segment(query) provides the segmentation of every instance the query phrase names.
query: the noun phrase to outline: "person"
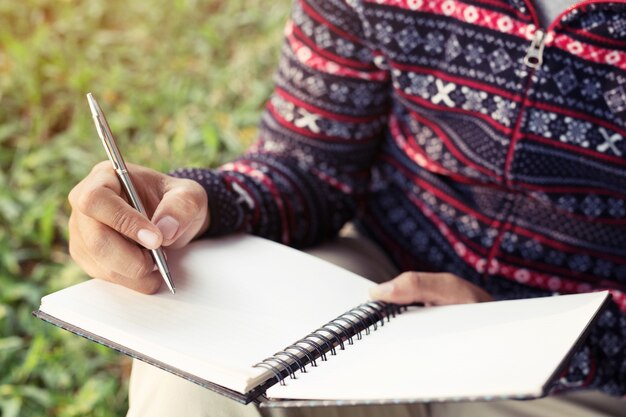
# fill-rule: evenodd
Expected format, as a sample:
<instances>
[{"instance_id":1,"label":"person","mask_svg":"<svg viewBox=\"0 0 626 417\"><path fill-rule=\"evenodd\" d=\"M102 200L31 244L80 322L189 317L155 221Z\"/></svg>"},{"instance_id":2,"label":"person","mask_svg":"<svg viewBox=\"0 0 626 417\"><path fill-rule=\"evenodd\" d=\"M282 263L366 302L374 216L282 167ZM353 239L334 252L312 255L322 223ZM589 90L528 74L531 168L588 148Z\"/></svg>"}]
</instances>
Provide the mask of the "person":
<instances>
[{"instance_id":1,"label":"person","mask_svg":"<svg viewBox=\"0 0 626 417\"><path fill-rule=\"evenodd\" d=\"M151 214L150 222L126 205L117 179L106 163L99 165L71 191L70 252L86 273L148 293L157 291L162 281L145 248L185 246L192 239L245 231L301 248L336 242L365 242L376 267L391 259L394 268L372 292L372 298L401 303L422 302L435 305L542 296L609 289L613 299L557 381L553 397L538 401L427 405L396 409L392 412L432 415L626 415L626 174L626 2L588 1L472 0L295 0L275 81L276 86L262 119L257 142L241 157L216 169L182 168L168 175L132 165L131 173ZM130 415L167 415L184 407L185 415L231 415L262 412L252 406L239 408L205 390L136 362L131 380ZM354 226L350 235L332 241L347 222ZM391 413L391 407L374 413Z\"/></svg>"}]
</instances>

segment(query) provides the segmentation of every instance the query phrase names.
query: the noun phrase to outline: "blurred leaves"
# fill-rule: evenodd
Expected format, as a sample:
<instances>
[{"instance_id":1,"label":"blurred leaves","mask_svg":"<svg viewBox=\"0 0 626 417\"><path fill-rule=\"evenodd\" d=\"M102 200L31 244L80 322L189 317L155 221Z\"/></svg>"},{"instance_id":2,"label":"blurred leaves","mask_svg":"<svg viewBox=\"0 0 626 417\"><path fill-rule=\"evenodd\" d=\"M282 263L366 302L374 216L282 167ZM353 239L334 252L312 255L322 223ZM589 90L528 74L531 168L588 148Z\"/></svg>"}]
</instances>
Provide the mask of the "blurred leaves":
<instances>
[{"instance_id":1,"label":"blurred leaves","mask_svg":"<svg viewBox=\"0 0 626 417\"><path fill-rule=\"evenodd\" d=\"M119 416L125 414L129 360L112 351L34 319L31 314L43 295L85 279L83 274L67 255L67 193L105 155L93 127L85 97L90 90L98 98L129 161L165 171L181 166L213 166L232 158L254 139L261 108L271 90L271 79L277 60L282 30L289 8L289 1L249 0L154 0L149 2L54 0L0 0L0 416Z\"/></svg>"}]
</instances>

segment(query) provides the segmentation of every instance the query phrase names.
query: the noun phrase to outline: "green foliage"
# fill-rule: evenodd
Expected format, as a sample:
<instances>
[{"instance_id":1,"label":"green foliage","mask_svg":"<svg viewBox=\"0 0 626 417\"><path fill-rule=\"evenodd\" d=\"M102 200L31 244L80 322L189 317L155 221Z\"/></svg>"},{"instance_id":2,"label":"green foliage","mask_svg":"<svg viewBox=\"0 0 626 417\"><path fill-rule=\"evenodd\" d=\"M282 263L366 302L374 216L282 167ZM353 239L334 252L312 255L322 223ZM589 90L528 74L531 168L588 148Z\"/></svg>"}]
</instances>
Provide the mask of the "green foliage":
<instances>
[{"instance_id":1,"label":"green foliage","mask_svg":"<svg viewBox=\"0 0 626 417\"><path fill-rule=\"evenodd\" d=\"M60 330L31 317L43 295L86 278L67 253L68 192L104 155L88 111L85 94L90 91L98 98L129 161L165 171L181 166L213 166L231 158L253 140L262 105L271 91L271 78L277 61L282 29L289 10L289 1L251 0L156 0L148 2L131 2L116 0L6 0L0 2L0 416L119 416L125 414L129 360L107 349Z\"/></svg>"}]
</instances>

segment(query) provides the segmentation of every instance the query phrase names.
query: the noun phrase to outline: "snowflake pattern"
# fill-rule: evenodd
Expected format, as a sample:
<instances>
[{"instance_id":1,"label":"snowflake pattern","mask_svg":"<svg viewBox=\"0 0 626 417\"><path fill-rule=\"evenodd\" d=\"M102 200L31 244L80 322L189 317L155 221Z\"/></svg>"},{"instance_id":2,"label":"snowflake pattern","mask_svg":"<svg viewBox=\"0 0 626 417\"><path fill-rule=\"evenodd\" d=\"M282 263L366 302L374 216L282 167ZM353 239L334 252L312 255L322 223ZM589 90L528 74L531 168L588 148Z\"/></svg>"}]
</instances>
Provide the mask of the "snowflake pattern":
<instances>
[{"instance_id":1,"label":"snowflake pattern","mask_svg":"<svg viewBox=\"0 0 626 417\"><path fill-rule=\"evenodd\" d=\"M431 75L426 76L418 74L412 72L408 74L410 82L407 92L414 95L427 99L431 96L431 87L434 83L434 77Z\"/></svg>"},{"instance_id":2,"label":"snowflake pattern","mask_svg":"<svg viewBox=\"0 0 626 417\"><path fill-rule=\"evenodd\" d=\"M599 81L595 79L590 78L586 78L582 81L581 90L581 94L586 97L592 100L596 100L600 97L601 93L601 85Z\"/></svg>"},{"instance_id":3,"label":"snowflake pattern","mask_svg":"<svg viewBox=\"0 0 626 417\"><path fill-rule=\"evenodd\" d=\"M538 241L533 239L534 240L527 240L520 248L520 252L523 257L529 259L533 260L537 259L542 255L544 250L542 245Z\"/></svg>"},{"instance_id":4,"label":"snowflake pattern","mask_svg":"<svg viewBox=\"0 0 626 417\"><path fill-rule=\"evenodd\" d=\"M503 49L501 48L496 50L489 55L489 64L492 71L496 74L500 73L508 69L513 65L513 61L508 53Z\"/></svg>"},{"instance_id":5,"label":"snowflake pattern","mask_svg":"<svg viewBox=\"0 0 626 417\"><path fill-rule=\"evenodd\" d=\"M569 195L565 195L558 198L557 203L559 208L565 211L572 213L576 211L578 204L577 199L573 196Z\"/></svg>"},{"instance_id":6,"label":"snowflake pattern","mask_svg":"<svg viewBox=\"0 0 626 417\"><path fill-rule=\"evenodd\" d=\"M310 77L304 80L304 85L307 91L315 97L319 97L323 95L327 92L326 86L323 80L319 78L315 77Z\"/></svg>"},{"instance_id":7,"label":"snowflake pattern","mask_svg":"<svg viewBox=\"0 0 626 417\"><path fill-rule=\"evenodd\" d=\"M515 234L508 232L506 232L503 237L501 241L501 247L505 252L512 253L516 251L517 246L518 236Z\"/></svg>"},{"instance_id":8,"label":"snowflake pattern","mask_svg":"<svg viewBox=\"0 0 626 417\"><path fill-rule=\"evenodd\" d=\"M586 30L591 30L606 23L606 14L602 11L595 11L597 12L592 12L585 15L581 20L581 26Z\"/></svg>"},{"instance_id":9,"label":"snowflake pattern","mask_svg":"<svg viewBox=\"0 0 626 417\"><path fill-rule=\"evenodd\" d=\"M447 61L451 61L460 55L463 49L458 39L455 35L451 35L446 43L445 48L445 57Z\"/></svg>"},{"instance_id":10,"label":"snowflake pattern","mask_svg":"<svg viewBox=\"0 0 626 417\"><path fill-rule=\"evenodd\" d=\"M529 123L529 131L543 137L552 137L552 130L550 126L551 122L557 119L556 114L550 112L546 112L538 110L532 109L529 114L530 114Z\"/></svg>"},{"instance_id":11,"label":"snowflake pattern","mask_svg":"<svg viewBox=\"0 0 626 417\"><path fill-rule=\"evenodd\" d=\"M424 48L428 53L433 54L441 54L443 50L444 46L445 38L443 34L439 32L435 31L436 32L429 32L427 35Z\"/></svg>"},{"instance_id":12,"label":"snowflake pattern","mask_svg":"<svg viewBox=\"0 0 626 417\"><path fill-rule=\"evenodd\" d=\"M322 26L317 26L314 31L315 42L323 48L327 48L333 45L333 40L331 36L330 32L326 27Z\"/></svg>"},{"instance_id":13,"label":"snowflake pattern","mask_svg":"<svg viewBox=\"0 0 626 417\"><path fill-rule=\"evenodd\" d=\"M563 69L555 74L554 74L553 78L558 88L563 95L567 95L578 86L578 82L573 70L569 65Z\"/></svg>"},{"instance_id":14,"label":"snowflake pattern","mask_svg":"<svg viewBox=\"0 0 626 417\"><path fill-rule=\"evenodd\" d=\"M458 218L456 224L457 229L464 235L471 239L477 237L481 232L480 226L477 220L473 216L465 215Z\"/></svg>"},{"instance_id":15,"label":"snowflake pattern","mask_svg":"<svg viewBox=\"0 0 626 417\"><path fill-rule=\"evenodd\" d=\"M353 90L350 96L351 100L357 107L361 108L365 108L373 102L373 97L370 90L366 86L360 85Z\"/></svg>"},{"instance_id":16,"label":"snowflake pattern","mask_svg":"<svg viewBox=\"0 0 626 417\"><path fill-rule=\"evenodd\" d=\"M481 45L472 44L468 44L465 48L465 53L464 53L467 63L471 65L471 66L475 66L479 65L483 62L485 50Z\"/></svg>"},{"instance_id":17,"label":"snowflake pattern","mask_svg":"<svg viewBox=\"0 0 626 417\"><path fill-rule=\"evenodd\" d=\"M421 43L421 39L419 34L415 28L411 27L406 27L398 33L395 37L397 43L404 52L408 53L412 51Z\"/></svg>"},{"instance_id":18,"label":"snowflake pattern","mask_svg":"<svg viewBox=\"0 0 626 417\"><path fill-rule=\"evenodd\" d=\"M469 88L465 86L461 87L461 91L465 96L465 101L461 107L466 110L476 111L480 112L484 112L485 108L483 102L488 96L486 92Z\"/></svg>"},{"instance_id":19,"label":"snowflake pattern","mask_svg":"<svg viewBox=\"0 0 626 417\"><path fill-rule=\"evenodd\" d=\"M342 38L338 38L336 42L336 46L335 48L339 55L346 56L350 56L354 53L355 47L353 43L349 41Z\"/></svg>"},{"instance_id":20,"label":"snowflake pattern","mask_svg":"<svg viewBox=\"0 0 626 417\"><path fill-rule=\"evenodd\" d=\"M256 147L238 163L242 169L223 178L214 173L212 182L202 182L216 199L217 230L250 230L278 240L286 236L294 244L311 244L336 231L355 211L355 197L369 192L359 221L382 243L390 242L391 252L401 267L453 271L484 287L497 298L513 298L596 290L608 282L614 289L626 284L626 236L618 233L626 216L626 201L620 193L626 180L622 159L626 152L626 73L613 43L602 45L602 40L626 32L624 5L588 3L566 15L555 29L554 45L546 47L542 67L532 71L522 63L533 27L519 17L528 12L526 0L508 0L506 9L473 2L410 1L402 9L390 1L316 1L295 3L291 24L300 29L288 33L277 78L279 92L271 97ZM623 341L626 317L614 302L591 332L588 345L576 354L560 386L576 388L588 383L607 392L625 393L614 375L626 369ZM263 174L273 191L243 173L251 170ZM253 205L227 199L244 188ZM602 362L592 355L601 350L620 362ZM302 177L313 168L324 175L317 178ZM362 173L368 170L374 158L371 183ZM494 28L514 32L514 36L500 36Z\"/></svg>"},{"instance_id":21,"label":"snowflake pattern","mask_svg":"<svg viewBox=\"0 0 626 417\"><path fill-rule=\"evenodd\" d=\"M386 44L390 43L393 39L394 35L394 31L393 27L389 24L385 23L377 23L375 27L375 31L377 38L381 43Z\"/></svg>"},{"instance_id":22,"label":"snowflake pattern","mask_svg":"<svg viewBox=\"0 0 626 417\"><path fill-rule=\"evenodd\" d=\"M614 14L611 18L608 24L608 29L609 33L617 37L622 38L626 37L626 20L623 15L618 14Z\"/></svg>"},{"instance_id":23,"label":"snowflake pattern","mask_svg":"<svg viewBox=\"0 0 626 417\"><path fill-rule=\"evenodd\" d=\"M595 218L601 215L603 211L604 207L603 201L596 195L591 194L585 197L581 204L582 211L589 217Z\"/></svg>"},{"instance_id":24,"label":"snowflake pattern","mask_svg":"<svg viewBox=\"0 0 626 417\"><path fill-rule=\"evenodd\" d=\"M505 126L511 126L512 121L516 114L516 103L503 98L499 96L494 96L494 102L496 107L495 111L492 112L491 117L495 120L501 123Z\"/></svg>"},{"instance_id":25,"label":"snowflake pattern","mask_svg":"<svg viewBox=\"0 0 626 417\"><path fill-rule=\"evenodd\" d=\"M350 90L348 86L344 84L332 83L330 87L329 97L334 101L341 103L345 103L347 101Z\"/></svg>"},{"instance_id":26,"label":"snowflake pattern","mask_svg":"<svg viewBox=\"0 0 626 417\"><path fill-rule=\"evenodd\" d=\"M564 253L560 251L552 250L547 253L545 260L548 264L555 265L562 265L564 262L566 257Z\"/></svg>"},{"instance_id":27,"label":"snowflake pattern","mask_svg":"<svg viewBox=\"0 0 626 417\"><path fill-rule=\"evenodd\" d=\"M589 147L589 142L587 138L588 133L592 127L591 123L568 117L567 116L564 120L567 127L567 131L562 135L560 137L560 141L575 144L584 147Z\"/></svg>"},{"instance_id":28,"label":"snowflake pattern","mask_svg":"<svg viewBox=\"0 0 626 417\"><path fill-rule=\"evenodd\" d=\"M616 218L624 218L626 215L626 205L624 200L612 198L609 198L607 202L608 204L608 212L611 217Z\"/></svg>"}]
</instances>

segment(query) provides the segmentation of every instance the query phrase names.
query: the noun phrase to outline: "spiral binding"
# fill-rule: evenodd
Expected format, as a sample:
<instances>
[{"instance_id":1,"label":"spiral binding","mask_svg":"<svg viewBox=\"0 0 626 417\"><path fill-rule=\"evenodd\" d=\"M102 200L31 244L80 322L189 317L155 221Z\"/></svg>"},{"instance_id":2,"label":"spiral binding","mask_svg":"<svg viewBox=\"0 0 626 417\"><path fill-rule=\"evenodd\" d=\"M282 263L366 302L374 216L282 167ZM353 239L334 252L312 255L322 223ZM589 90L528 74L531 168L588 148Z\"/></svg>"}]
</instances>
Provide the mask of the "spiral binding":
<instances>
[{"instance_id":1,"label":"spiral binding","mask_svg":"<svg viewBox=\"0 0 626 417\"><path fill-rule=\"evenodd\" d=\"M327 360L327 354L336 355L336 349L345 350L345 343L352 346L354 336L358 340L362 339L362 332L369 336L371 328L375 331L382 326L392 318L406 310L406 307L378 301L372 301L360 305L335 318L318 329L280 351L253 366L263 368L271 371L276 381L281 385L285 385L285 378L296 379L296 372L306 373L306 365L317 367L317 358L323 362Z\"/></svg>"}]
</instances>

